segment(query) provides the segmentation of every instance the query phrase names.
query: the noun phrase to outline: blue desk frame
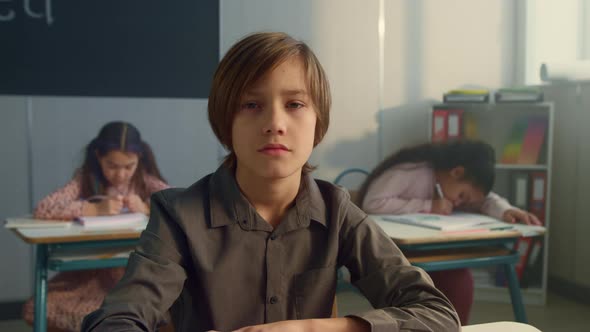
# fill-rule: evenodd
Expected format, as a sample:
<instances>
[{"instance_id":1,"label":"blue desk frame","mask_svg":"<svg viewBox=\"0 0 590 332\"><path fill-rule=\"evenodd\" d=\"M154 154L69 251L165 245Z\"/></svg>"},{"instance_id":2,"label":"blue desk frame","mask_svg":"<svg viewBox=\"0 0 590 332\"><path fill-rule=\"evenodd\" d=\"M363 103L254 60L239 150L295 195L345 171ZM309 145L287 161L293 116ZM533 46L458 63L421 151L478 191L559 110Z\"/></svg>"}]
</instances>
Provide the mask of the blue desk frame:
<instances>
[{"instance_id":1,"label":"blue desk frame","mask_svg":"<svg viewBox=\"0 0 590 332\"><path fill-rule=\"evenodd\" d=\"M58 249L66 249L71 250L92 248L134 246L138 243L138 238L131 239L101 240L82 242L52 243L50 244L36 244L36 257L34 287L35 292L34 315L34 332L45 332L47 329L47 315L46 308L47 292L47 278L49 270L58 271L66 271L116 267L123 267L127 265L128 258L117 258L94 260L85 260L69 261L51 260L51 253Z\"/></svg>"},{"instance_id":2,"label":"blue desk frame","mask_svg":"<svg viewBox=\"0 0 590 332\"><path fill-rule=\"evenodd\" d=\"M474 268L494 265L503 266L506 274L515 320L522 323L528 323L527 319L519 283L515 269L515 265L519 260L519 254L513 250L508 255L494 256L442 261L411 263L427 271L433 271L448 270L462 268ZM436 243L399 245L400 249L404 251L422 252L427 253L432 250L442 249L467 248L487 246L496 246L505 248L510 245L512 247L518 238L500 238L498 239L472 240L453 242L442 242Z\"/></svg>"}]
</instances>

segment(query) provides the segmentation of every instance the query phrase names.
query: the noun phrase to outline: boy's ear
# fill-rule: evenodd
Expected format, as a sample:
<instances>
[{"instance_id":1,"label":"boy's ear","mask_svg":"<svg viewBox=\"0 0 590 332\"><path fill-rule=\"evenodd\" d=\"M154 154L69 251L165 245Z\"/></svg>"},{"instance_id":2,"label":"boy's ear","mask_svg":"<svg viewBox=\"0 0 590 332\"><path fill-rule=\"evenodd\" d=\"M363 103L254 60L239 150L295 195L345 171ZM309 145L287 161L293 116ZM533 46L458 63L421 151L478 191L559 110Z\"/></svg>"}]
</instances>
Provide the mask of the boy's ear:
<instances>
[{"instance_id":1,"label":"boy's ear","mask_svg":"<svg viewBox=\"0 0 590 332\"><path fill-rule=\"evenodd\" d=\"M450 172L451 177L455 179L459 180L463 178L465 173L465 168L462 166L457 166L453 168L452 168Z\"/></svg>"}]
</instances>

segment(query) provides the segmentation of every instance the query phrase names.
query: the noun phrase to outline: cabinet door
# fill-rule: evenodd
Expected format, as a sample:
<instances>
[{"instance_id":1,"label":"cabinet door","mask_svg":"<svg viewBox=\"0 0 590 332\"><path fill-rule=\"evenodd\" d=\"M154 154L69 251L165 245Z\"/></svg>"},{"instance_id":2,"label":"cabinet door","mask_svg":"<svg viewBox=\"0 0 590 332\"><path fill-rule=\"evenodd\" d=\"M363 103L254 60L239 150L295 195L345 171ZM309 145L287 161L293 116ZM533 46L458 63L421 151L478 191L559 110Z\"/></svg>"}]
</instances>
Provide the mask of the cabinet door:
<instances>
[{"instance_id":1,"label":"cabinet door","mask_svg":"<svg viewBox=\"0 0 590 332\"><path fill-rule=\"evenodd\" d=\"M575 264L576 268L574 280L578 285L590 286L590 241L587 240L590 235L590 223L588 219L590 218L590 116L590 84L583 84L581 92L581 106L576 108L575 120L578 124L577 157L577 184L575 230L576 241L575 256Z\"/></svg>"},{"instance_id":2,"label":"cabinet door","mask_svg":"<svg viewBox=\"0 0 590 332\"><path fill-rule=\"evenodd\" d=\"M575 254L576 250L576 204L576 193L578 186L577 142L580 129L580 123L576 114L580 108L575 86L571 84L565 85L552 85L544 88L546 100L553 101L555 105L553 158L552 173L551 214L549 256L549 274L563 279L571 280L576 268Z\"/></svg>"}]
</instances>

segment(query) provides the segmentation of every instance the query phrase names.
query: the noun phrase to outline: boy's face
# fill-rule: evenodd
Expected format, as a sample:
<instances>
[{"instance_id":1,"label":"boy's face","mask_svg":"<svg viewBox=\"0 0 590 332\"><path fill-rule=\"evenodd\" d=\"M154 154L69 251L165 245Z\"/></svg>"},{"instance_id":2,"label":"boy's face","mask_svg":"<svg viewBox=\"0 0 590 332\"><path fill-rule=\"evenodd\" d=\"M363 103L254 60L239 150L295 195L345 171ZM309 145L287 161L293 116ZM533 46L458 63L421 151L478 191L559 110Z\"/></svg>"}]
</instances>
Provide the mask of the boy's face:
<instances>
[{"instance_id":1,"label":"boy's face","mask_svg":"<svg viewBox=\"0 0 590 332\"><path fill-rule=\"evenodd\" d=\"M293 57L285 61L252 85L246 89L240 100L239 110L235 114L232 126L232 143L237 159L238 172L245 174L271 179L285 178L300 172L312 152L317 118L305 77L304 65L299 57Z\"/></svg>"}]
</instances>

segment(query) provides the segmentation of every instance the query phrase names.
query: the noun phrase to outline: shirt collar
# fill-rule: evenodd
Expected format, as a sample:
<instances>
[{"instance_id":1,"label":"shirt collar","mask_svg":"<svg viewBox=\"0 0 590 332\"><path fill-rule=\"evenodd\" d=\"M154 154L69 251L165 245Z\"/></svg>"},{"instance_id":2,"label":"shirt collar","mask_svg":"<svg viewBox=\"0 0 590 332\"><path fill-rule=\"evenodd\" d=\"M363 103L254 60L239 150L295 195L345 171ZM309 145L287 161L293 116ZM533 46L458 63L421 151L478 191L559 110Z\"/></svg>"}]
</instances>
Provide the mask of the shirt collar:
<instances>
[{"instance_id":1,"label":"shirt collar","mask_svg":"<svg viewBox=\"0 0 590 332\"><path fill-rule=\"evenodd\" d=\"M233 171L222 165L217 170L212 176L209 183L211 227L221 227L236 223L240 223L242 227L251 228L257 214L254 208L242 194L237 184ZM297 214L298 223L300 227L306 227L310 225L310 219L327 227L326 218L326 208L324 199L316 182L310 174L302 176L300 189L295 200L295 207Z\"/></svg>"},{"instance_id":2,"label":"shirt collar","mask_svg":"<svg viewBox=\"0 0 590 332\"><path fill-rule=\"evenodd\" d=\"M296 206L298 213L298 215L304 217L300 221L303 225L308 226L310 219L327 227L326 216L326 203L316 181L310 174L302 175L302 181L299 194L297 195L296 202Z\"/></svg>"}]
</instances>

